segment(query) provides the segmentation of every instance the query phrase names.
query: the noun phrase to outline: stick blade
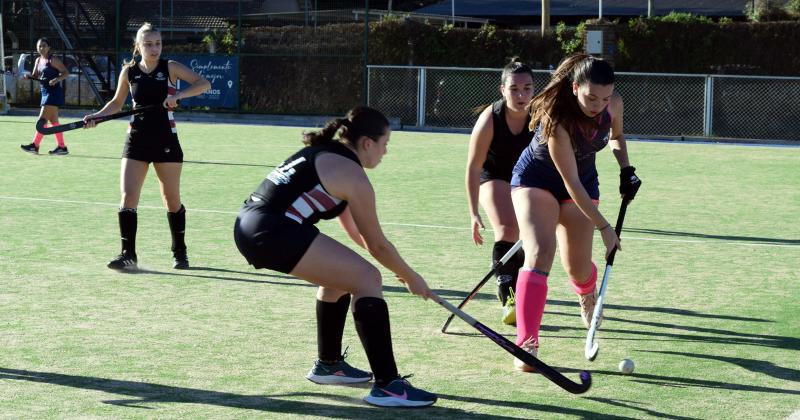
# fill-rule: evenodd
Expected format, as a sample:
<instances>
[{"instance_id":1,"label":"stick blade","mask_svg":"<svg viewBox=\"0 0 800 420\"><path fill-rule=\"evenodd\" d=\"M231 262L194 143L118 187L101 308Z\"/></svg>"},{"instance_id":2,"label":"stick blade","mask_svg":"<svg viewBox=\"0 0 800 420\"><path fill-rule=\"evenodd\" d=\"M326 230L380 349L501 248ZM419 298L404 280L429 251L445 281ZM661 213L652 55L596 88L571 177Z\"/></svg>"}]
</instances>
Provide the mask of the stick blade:
<instances>
[{"instance_id":1,"label":"stick blade","mask_svg":"<svg viewBox=\"0 0 800 420\"><path fill-rule=\"evenodd\" d=\"M597 355L599 351L599 346L597 343L593 343L590 345L587 341L587 345L585 349L585 358L589 361L593 362L597 356Z\"/></svg>"}]
</instances>

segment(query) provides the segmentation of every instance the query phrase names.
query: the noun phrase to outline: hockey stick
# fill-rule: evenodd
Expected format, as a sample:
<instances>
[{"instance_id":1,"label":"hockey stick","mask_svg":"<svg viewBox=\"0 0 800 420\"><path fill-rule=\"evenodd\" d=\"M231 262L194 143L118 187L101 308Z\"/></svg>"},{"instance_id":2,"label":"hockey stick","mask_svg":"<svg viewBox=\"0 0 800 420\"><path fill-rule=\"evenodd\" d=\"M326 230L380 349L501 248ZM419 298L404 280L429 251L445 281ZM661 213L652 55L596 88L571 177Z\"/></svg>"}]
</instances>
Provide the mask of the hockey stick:
<instances>
[{"instance_id":1,"label":"hockey stick","mask_svg":"<svg viewBox=\"0 0 800 420\"><path fill-rule=\"evenodd\" d=\"M452 313L466 322L507 351L526 364L535 368L538 373L540 373L548 379L568 392L575 394L581 394L587 391L591 386L591 374L587 371L580 371L580 377L581 383L574 382L562 374L532 355L501 335L490 329L444 299L433 293L432 299Z\"/></svg>"},{"instance_id":2,"label":"hockey stick","mask_svg":"<svg viewBox=\"0 0 800 420\"><path fill-rule=\"evenodd\" d=\"M83 128L87 123L81 120L70 123L56 126L45 127L47 120L42 118L36 122L36 131L44 135L49 135L62 132L69 131L80 128ZM142 113L160 106L162 105L148 105L142 107L94 118L92 120L98 124L109 120L123 117Z\"/></svg>"},{"instance_id":3,"label":"hockey stick","mask_svg":"<svg viewBox=\"0 0 800 420\"><path fill-rule=\"evenodd\" d=\"M458 305L458 309L463 308L469 300L470 301L475 296L482 287L500 267L506 263L522 246L522 241L518 240L501 259L493 264L490 270L463 301ZM447 328L456 315L455 313L450 315L442 327L441 332L445 333Z\"/></svg>"},{"instance_id":4,"label":"hockey stick","mask_svg":"<svg viewBox=\"0 0 800 420\"><path fill-rule=\"evenodd\" d=\"M585 344L585 356L587 360L594 361L599 351L599 346L594 340L598 327L602 313L604 298L614 261L617 248L615 247L608 256L607 261L598 296L591 321ZM620 236L627 207L631 200L623 198L615 227L616 236Z\"/></svg>"}]
</instances>

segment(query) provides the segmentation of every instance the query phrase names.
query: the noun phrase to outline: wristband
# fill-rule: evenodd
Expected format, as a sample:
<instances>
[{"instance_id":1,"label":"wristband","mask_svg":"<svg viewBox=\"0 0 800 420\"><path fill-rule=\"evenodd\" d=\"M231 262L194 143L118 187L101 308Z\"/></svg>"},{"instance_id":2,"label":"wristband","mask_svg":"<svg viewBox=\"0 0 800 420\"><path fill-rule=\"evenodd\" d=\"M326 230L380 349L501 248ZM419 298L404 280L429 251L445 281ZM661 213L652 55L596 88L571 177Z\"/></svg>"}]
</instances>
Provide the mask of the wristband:
<instances>
[{"instance_id":1,"label":"wristband","mask_svg":"<svg viewBox=\"0 0 800 420\"><path fill-rule=\"evenodd\" d=\"M610 227L611 227L610 223L606 225L601 228L598 229L598 231L602 231Z\"/></svg>"}]
</instances>

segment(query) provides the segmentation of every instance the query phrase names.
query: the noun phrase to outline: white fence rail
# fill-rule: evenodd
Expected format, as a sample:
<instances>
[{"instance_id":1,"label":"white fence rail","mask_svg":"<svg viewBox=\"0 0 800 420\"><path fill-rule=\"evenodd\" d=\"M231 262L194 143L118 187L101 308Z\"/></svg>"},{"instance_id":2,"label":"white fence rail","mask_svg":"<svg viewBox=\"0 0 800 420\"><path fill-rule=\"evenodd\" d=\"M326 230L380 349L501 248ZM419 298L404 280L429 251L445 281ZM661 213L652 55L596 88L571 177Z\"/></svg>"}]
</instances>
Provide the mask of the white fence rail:
<instances>
[{"instance_id":1,"label":"white fence rail","mask_svg":"<svg viewBox=\"0 0 800 420\"><path fill-rule=\"evenodd\" d=\"M625 100L625 132L633 135L658 136L715 137L775 141L800 141L800 77L775 77L617 72L615 87ZM501 69L400 66L375 66L369 66L367 103L400 120L404 126L466 129L472 127L481 108L500 98L499 90ZM542 89L549 80L550 72L546 70L534 70L535 91Z\"/></svg>"}]
</instances>

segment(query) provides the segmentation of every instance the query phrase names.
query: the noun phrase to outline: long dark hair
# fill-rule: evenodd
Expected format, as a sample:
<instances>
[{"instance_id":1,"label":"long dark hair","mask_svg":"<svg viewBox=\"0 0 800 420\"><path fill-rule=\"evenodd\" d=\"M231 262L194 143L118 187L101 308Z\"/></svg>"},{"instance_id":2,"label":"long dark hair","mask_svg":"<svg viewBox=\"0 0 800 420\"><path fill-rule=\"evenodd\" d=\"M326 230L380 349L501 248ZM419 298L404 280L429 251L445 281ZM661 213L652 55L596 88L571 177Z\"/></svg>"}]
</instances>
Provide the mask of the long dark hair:
<instances>
[{"instance_id":1,"label":"long dark hair","mask_svg":"<svg viewBox=\"0 0 800 420\"><path fill-rule=\"evenodd\" d=\"M303 133L303 143L308 146L313 146L333 141L337 141L348 144L356 149L358 139L365 136L375 140L386 133L390 125L388 120L384 114L374 108L364 107L356 107L347 112L344 118L340 118L329 121L321 130ZM333 139L337 132L339 133L338 138Z\"/></svg>"},{"instance_id":2,"label":"long dark hair","mask_svg":"<svg viewBox=\"0 0 800 420\"><path fill-rule=\"evenodd\" d=\"M530 131L535 130L538 125L542 123L542 135L540 141L544 143L553 135L556 126L560 125L569 131L572 138L572 130L577 127L586 130L597 127L597 122L583 113L572 91L572 82L582 85L589 83L601 85L609 85L615 83L614 70L608 62L585 54L575 54L564 59L552 75L549 83L542 91L531 100L531 114Z\"/></svg>"},{"instance_id":3,"label":"long dark hair","mask_svg":"<svg viewBox=\"0 0 800 420\"><path fill-rule=\"evenodd\" d=\"M49 48L48 55L49 56L44 58L49 58L53 56L53 48L48 38L44 37L39 37L41 38L37 39L37 44L41 42L45 43Z\"/></svg>"},{"instance_id":4,"label":"long dark hair","mask_svg":"<svg viewBox=\"0 0 800 420\"><path fill-rule=\"evenodd\" d=\"M511 58L509 62L504 66L501 75L501 85L505 85L508 77L514 74L529 74L532 81L534 77L532 69L526 64L518 60L520 58L516 56ZM472 112L475 116L480 114L491 104L482 104L472 108Z\"/></svg>"}]
</instances>

